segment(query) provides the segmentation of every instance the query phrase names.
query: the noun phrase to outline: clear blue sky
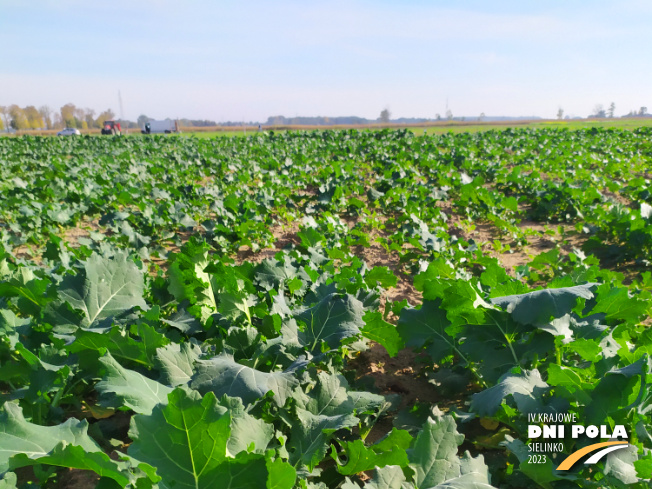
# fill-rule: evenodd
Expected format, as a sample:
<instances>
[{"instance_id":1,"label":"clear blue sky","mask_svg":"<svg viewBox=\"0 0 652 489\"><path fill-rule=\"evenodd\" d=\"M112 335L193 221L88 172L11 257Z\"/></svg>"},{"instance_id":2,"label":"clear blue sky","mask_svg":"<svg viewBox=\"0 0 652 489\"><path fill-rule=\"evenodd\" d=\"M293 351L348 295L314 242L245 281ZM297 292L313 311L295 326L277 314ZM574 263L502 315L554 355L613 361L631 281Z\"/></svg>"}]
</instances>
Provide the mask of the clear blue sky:
<instances>
[{"instance_id":1,"label":"clear blue sky","mask_svg":"<svg viewBox=\"0 0 652 489\"><path fill-rule=\"evenodd\" d=\"M615 103L617 116L646 105L652 112L652 2L645 0L539 1L433 0L231 1L185 0L0 0L0 105L48 105L56 109L68 102L100 111L110 107L119 115L118 94L121 90L125 117L133 120L143 113L153 118L176 117L242 121L264 121L270 115L338 116L351 114L375 119L386 106L394 117L433 117L446 111L446 102L455 116L500 115L554 117L561 106L567 115L587 116L597 104Z\"/></svg>"}]
</instances>

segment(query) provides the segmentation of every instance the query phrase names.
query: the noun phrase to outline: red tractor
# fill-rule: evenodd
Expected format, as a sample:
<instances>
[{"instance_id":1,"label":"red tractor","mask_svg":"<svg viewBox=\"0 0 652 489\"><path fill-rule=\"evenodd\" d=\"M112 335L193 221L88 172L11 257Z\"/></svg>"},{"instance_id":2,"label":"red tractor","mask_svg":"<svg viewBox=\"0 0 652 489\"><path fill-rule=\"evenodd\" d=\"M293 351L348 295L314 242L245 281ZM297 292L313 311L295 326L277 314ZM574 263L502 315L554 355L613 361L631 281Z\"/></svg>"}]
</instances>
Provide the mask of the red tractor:
<instances>
[{"instance_id":1,"label":"red tractor","mask_svg":"<svg viewBox=\"0 0 652 489\"><path fill-rule=\"evenodd\" d=\"M112 120L104 121L103 127L101 130L101 135L121 135L121 128L120 123Z\"/></svg>"}]
</instances>

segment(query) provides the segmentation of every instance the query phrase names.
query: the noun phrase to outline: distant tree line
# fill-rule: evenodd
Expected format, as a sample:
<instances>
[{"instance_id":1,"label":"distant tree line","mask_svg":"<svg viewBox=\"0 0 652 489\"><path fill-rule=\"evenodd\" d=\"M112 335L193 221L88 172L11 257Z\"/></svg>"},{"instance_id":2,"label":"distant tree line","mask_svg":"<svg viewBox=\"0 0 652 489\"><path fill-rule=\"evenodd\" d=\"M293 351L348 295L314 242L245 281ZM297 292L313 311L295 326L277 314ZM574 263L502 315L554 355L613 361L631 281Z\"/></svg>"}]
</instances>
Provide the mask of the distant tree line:
<instances>
[{"instance_id":1,"label":"distant tree line","mask_svg":"<svg viewBox=\"0 0 652 489\"><path fill-rule=\"evenodd\" d=\"M346 117L296 117L270 116L264 124L268 126L301 125L326 126L333 125L359 125L383 123L404 124L417 124L440 121L444 120L441 115L437 114L435 118L391 118L391 112L387 109L383 109L377 119L370 119L352 116ZM485 121L533 120L541 118L536 116L510 117L506 117L486 116L483 111L478 117L470 118L467 120ZM465 121L468 117L454 117L449 109L445 114L445 120L461 122ZM242 123L237 123L234 125L242 125ZM220 125L227 125L224 122Z\"/></svg>"},{"instance_id":2,"label":"distant tree line","mask_svg":"<svg viewBox=\"0 0 652 489\"><path fill-rule=\"evenodd\" d=\"M78 107L71 103L63 105L58 111L45 104L41 107L31 106L21 107L15 104L4 106L0 105L0 130L58 130L67 127L81 129L100 129L106 120L115 120L116 115L110 108L97 114L94 109ZM204 127L217 125L216 121L208 120L179 119L179 125L186 127ZM136 122L119 119L122 127L128 129L142 128L150 118L142 114ZM233 123L238 125L242 123Z\"/></svg>"},{"instance_id":3,"label":"distant tree line","mask_svg":"<svg viewBox=\"0 0 652 489\"><path fill-rule=\"evenodd\" d=\"M244 121L228 121L226 122L220 122L219 125L221 126L232 127L253 126L257 126L263 123L251 121L246 122ZM213 123L211 124L213 125L218 125L217 123L213 121L208 121Z\"/></svg>"},{"instance_id":4,"label":"distant tree line","mask_svg":"<svg viewBox=\"0 0 652 489\"><path fill-rule=\"evenodd\" d=\"M652 117L652 114L648 113L648 111L647 107L639 107L641 108L637 111L638 110L632 110L626 115L623 117Z\"/></svg>"},{"instance_id":5,"label":"distant tree line","mask_svg":"<svg viewBox=\"0 0 652 489\"><path fill-rule=\"evenodd\" d=\"M184 118L180 119L176 119L180 127L207 127L218 126L217 122L210 120L196 120ZM133 126L143 128L147 122L154 119L142 113L138 118L136 123L130 123L135 125ZM167 118L163 120L174 120L170 118ZM241 126L241 123L236 124Z\"/></svg>"},{"instance_id":6,"label":"distant tree line","mask_svg":"<svg viewBox=\"0 0 652 489\"><path fill-rule=\"evenodd\" d=\"M286 117L281 115L268 117L265 125L279 126L282 125L355 125L366 124L372 122L368 119L354 116L336 117L324 117L320 116L314 117Z\"/></svg>"},{"instance_id":7,"label":"distant tree line","mask_svg":"<svg viewBox=\"0 0 652 489\"><path fill-rule=\"evenodd\" d=\"M596 104L594 108L592 113L587 117L592 118L614 118L615 107L615 103L613 101L606 110L602 104ZM647 107L643 106L636 110L630 110L630 112L620 117L651 117L652 115L648 113Z\"/></svg>"},{"instance_id":8,"label":"distant tree line","mask_svg":"<svg viewBox=\"0 0 652 489\"><path fill-rule=\"evenodd\" d=\"M180 126L185 127L210 127L218 125L216 121L210 120L193 120L184 118L178 120ZM232 123L232 125L240 125L243 123Z\"/></svg>"},{"instance_id":9,"label":"distant tree line","mask_svg":"<svg viewBox=\"0 0 652 489\"><path fill-rule=\"evenodd\" d=\"M607 110L605 110L603 104L596 104L592 112L589 116L589 118L613 118L615 110L615 104L616 103L612 102Z\"/></svg>"},{"instance_id":10,"label":"distant tree line","mask_svg":"<svg viewBox=\"0 0 652 489\"><path fill-rule=\"evenodd\" d=\"M77 107L69 102L56 111L46 105L39 107L32 106L20 107L16 105L0 106L0 130L12 129L16 130L61 129L65 127L81 129L101 128L105 120L115 120L115 114L110 108L96 115L95 109ZM443 120L442 116L437 113L434 119L424 118L406 118L390 119L391 115L389 108L384 108L377 119L370 119L354 116L332 117L319 116L315 117L286 117L281 115L270 116L264 124L268 126L301 125L325 126L334 125L361 125L377 123L415 124ZM183 118L178 120L180 127L204 127L217 126L218 122L211 120L199 120ZM606 111L602 104L597 104L589 118L614 118L615 104L612 102ZM123 128L128 129L142 128L150 118L143 114L138 117L137 121L119 120ZM483 121L495 121L527 119L536 119L540 117L488 117L482 112L476 120ZM652 117L647 111L647 106L632 111L621 117ZM221 126L259 126L258 122L230 121L220 123ZM445 118L450 121L464 121L466 117L453 117L452 111L446 110ZM564 110L560 107L557 113L558 120L564 118Z\"/></svg>"},{"instance_id":11,"label":"distant tree line","mask_svg":"<svg viewBox=\"0 0 652 489\"><path fill-rule=\"evenodd\" d=\"M57 129L68 127L81 129L100 128L104 120L112 120L115 116L112 110L108 109L96 115L96 110L88 108L79 108L69 102L57 111L46 105L37 108L33 106L21 107L15 104L7 106L0 106L0 131L9 128L16 130Z\"/></svg>"}]
</instances>

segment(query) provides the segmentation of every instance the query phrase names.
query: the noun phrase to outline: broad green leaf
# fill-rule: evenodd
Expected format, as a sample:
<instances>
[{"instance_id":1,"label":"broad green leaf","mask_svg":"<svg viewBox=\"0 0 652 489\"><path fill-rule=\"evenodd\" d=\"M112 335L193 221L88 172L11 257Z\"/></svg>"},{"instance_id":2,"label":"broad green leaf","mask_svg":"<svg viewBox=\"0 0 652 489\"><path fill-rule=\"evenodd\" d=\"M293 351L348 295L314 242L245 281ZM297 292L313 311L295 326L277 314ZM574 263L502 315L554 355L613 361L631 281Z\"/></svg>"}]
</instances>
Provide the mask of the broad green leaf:
<instances>
[{"instance_id":1,"label":"broad green leaf","mask_svg":"<svg viewBox=\"0 0 652 489\"><path fill-rule=\"evenodd\" d=\"M643 391L640 384L640 379L636 377L628 377L616 375L605 375L591 393L592 400L586 407L584 417L586 423L597 424L604 423L606 419L613 416L624 408L636 405Z\"/></svg>"},{"instance_id":2,"label":"broad green leaf","mask_svg":"<svg viewBox=\"0 0 652 489\"><path fill-rule=\"evenodd\" d=\"M506 434L505 439L504 446L516 456L519 461L519 465L518 469L540 486L546 489L550 489L553 487L550 483L560 479L550 456L546 457L546 462L542 464L527 463L531 454L528 446L522 441L514 438Z\"/></svg>"},{"instance_id":3,"label":"broad green leaf","mask_svg":"<svg viewBox=\"0 0 652 489\"><path fill-rule=\"evenodd\" d=\"M351 475L366 471L371 470L375 467L384 467L387 465L394 465L405 467L409 464L406 449L409 448L412 438L407 431L398 430L394 428L388 435L379 442L367 448L363 440L356 440L352 442L343 442L342 449L346 458L346 463L341 463L340 458L333 447L332 457L337 462L337 471L344 475Z\"/></svg>"},{"instance_id":4,"label":"broad green leaf","mask_svg":"<svg viewBox=\"0 0 652 489\"><path fill-rule=\"evenodd\" d=\"M71 418L64 423L56 426L42 426L31 423L25 420L21 408L16 404L9 402L0 407L0 475L12 467L11 458L17 455L33 460L47 456L62 442L79 446L88 453L101 451L95 442L88 436L87 431L88 424L85 420L81 421Z\"/></svg>"},{"instance_id":5,"label":"broad green leaf","mask_svg":"<svg viewBox=\"0 0 652 489\"><path fill-rule=\"evenodd\" d=\"M65 276L58 289L60 301L67 303L83 312L83 317L79 326L87 328L107 318L118 317L132 311L135 306L145 310L147 306L143 298L144 292L144 282L143 273L129 257L127 253L119 252L112 258L108 258L95 254L91 255L84 264L84 268L74 276Z\"/></svg>"},{"instance_id":6,"label":"broad green leaf","mask_svg":"<svg viewBox=\"0 0 652 489\"><path fill-rule=\"evenodd\" d=\"M366 273L364 276L365 283L372 288L379 286L384 288L395 287L397 283L398 279L391 271L388 267L382 266L376 266Z\"/></svg>"},{"instance_id":7,"label":"broad green leaf","mask_svg":"<svg viewBox=\"0 0 652 489\"><path fill-rule=\"evenodd\" d=\"M464 274L458 276L452 268L442 260L431 262L426 271L415 278L415 287L423 292L423 300L437 301L446 314L447 319L455 326L466 324L481 324L484 320L484 308L492 308L480 296L474 285L469 281L469 277Z\"/></svg>"},{"instance_id":8,"label":"broad green leaf","mask_svg":"<svg viewBox=\"0 0 652 489\"><path fill-rule=\"evenodd\" d=\"M337 294L333 293L321 300L318 304L296 316L296 319L305 323L305 329L299 333L300 340L312 351L318 350L321 342L326 342L330 348L335 349L339 347L342 340L359 334L364 325L363 317L364 311L362 303L350 294Z\"/></svg>"},{"instance_id":9,"label":"broad green leaf","mask_svg":"<svg viewBox=\"0 0 652 489\"><path fill-rule=\"evenodd\" d=\"M25 314L35 315L39 313L41 309L52 300L46 293L50 281L36 276L32 270L27 267L20 267L4 279L0 284L0 297L18 297L17 305L21 312Z\"/></svg>"},{"instance_id":10,"label":"broad green leaf","mask_svg":"<svg viewBox=\"0 0 652 489\"><path fill-rule=\"evenodd\" d=\"M612 329L604 323L605 315L603 314L593 314L580 319L573 314L571 317L571 326L573 330L575 338L589 339L591 340L598 339L604 336L607 331Z\"/></svg>"},{"instance_id":11,"label":"broad green leaf","mask_svg":"<svg viewBox=\"0 0 652 489\"><path fill-rule=\"evenodd\" d=\"M463 442L464 436L458 433L455 421L451 416L445 416L436 421L429 419L418 434L413 446L408 452L411 467L415 472L415 482L418 487L429 488L453 478L460 476L461 467L460 460L457 455L458 446Z\"/></svg>"},{"instance_id":12,"label":"broad green leaf","mask_svg":"<svg viewBox=\"0 0 652 489\"><path fill-rule=\"evenodd\" d=\"M151 367L158 348L164 345L169 341L165 336L159 334L151 327L145 324L141 324L137 327L143 334L139 340L134 338L119 326L115 326L106 332L102 333L85 330L79 330L75 333L76 339L67 349L72 353L77 353L87 350L94 350L102 352L108 350L112 356L122 361L133 362L147 368Z\"/></svg>"},{"instance_id":13,"label":"broad green leaf","mask_svg":"<svg viewBox=\"0 0 652 489\"><path fill-rule=\"evenodd\" d=\"M484 463L484 458L481 454L474 458L471 455L467 450L460 459L460 468L461 478L468 477L468 481L473 480L478 483L490 483L490 475L488 466ZM446 482L451 484L453 480L458 480L454 479Z\"/></svg>"},{"instance_id":14,"label":"broad green leaf","mask_svg":"<svg viewBox=\"0 0 652 489\"><path fill-rule=\"evenodd\" d=\"M269 474L266 485L266 489L290 489L294 487L297 477L296 469L282 460L278 458L272 461L268 459L267 462L267 470Z\"/></svg>"},{"instance_id":15,"label":"broad green leaf","mask_svg":"<svg viewBox=\"0 0 652 489\"><path fill-rule=\"evenodd\" d=\"M635 296L631 296L626 288L607 288L605 284L598 289L595 309L591 313L604 313L607 320L623 320L629 322L636 322L645 314L649 307L648 302Z\"/></svg>"},{"instance_id":16,"label":"broad green leaf","mask_svg":"<svg viewBox=\"0 0 652 489\"><path fill-rule=\"evenodd\" d=\"M401 467L396 465L388 465L381 468L377 468L373 470L373 474L370 481L364 485L364 489L409 489L414 487L412 484L407 484L405 475ZM342 489L359 489L358 485L347 480L348 482L342 485Z\"/></svg>"},{"instance_id":17,"label":"broad green leaf","mask_svg":"<svg viewBox=\"0 0 652 489\"><path fill-rule=\"evenodd\" d=\"M168 400L168 394L172 393L172 388L150 379L137 372L123 368L108 352L100 361L107 370L107 374L95 387L102 397L102 406L119 407L125 406L140 414L150 414L157 404L166 404Z\"/></svg>"},{"instance_id":18,"label":"broad green leaf","mask_svg":"<svg viewBox=\"0 0 652 489\"><path fill-rule=\"evenodd\" d=\"M313 228L307 227L298 232L297 235L301 241L302 246L307 249L313 247L315 247L322 241L326 238Z\"/></svg>"},{"instance_id":19,"label":"broad green leaf","mask_svg":"<svg viewBox=\"0 0 652 489\"><path fill-rule=\"evenodd\" d=\"M636 469L636 474L639 478L648 479L652 478L652 454L649 453L634 462L634 466Z\"/></svg>"},{"instance_id":20,"label":"broad green leaf","mask_svg":"<svg viewBox=\"0 0 652 489\"><path fill-rule=\"evenodd\" d=\"M353 391L349 390L348 395L352 402L355 410L358 415L365 413L369 413L376 412L388 403L384 396L365 391Z\"/></svg>"},{"instance_id":21,"label":"broad green leaf","mask_svg":"<svg viewBox=\"0 0 652 489\"><path fill-rule=\"evenodd\" d=\"M6 472L3 477L0 481L0 489L17 489L17 477L15 473L11 472Z\"/></svg>"},{"instance_id":22,"label":"broad green leaf","mask_svg":"<svg viewBox=\"0 0 652 489\"><path fill-rule=\"evenodd\" d=\"M209 246L204 242L193 238L182 247L180 254L175 255L169 270L169 282L168 291L179 301L188 300L192 306L188 311L198 317L203 324L217 309L215 284L210 274L204 271L209 264L208 255Z\"/></svg>"},{"instance_id":23,"label":"broad green leaf","mask_svg":"<svg viewBox=\"0 0 652 489\"><path fill-rule=\"evenodd\" d=\"M161 319L162 322L171 326L188 335L193 335L199 332L203 331L200 322L185 309L182 309L173 315L168 319Z\"/></svg>"},{"instance_id":24,"label":"broad green leaf","mask_svg":"<svg viewBox=\"0 0 652 489\"><path fill-rule=\"evenodd\" d=\"M162 478L161 484L165 487L204 487L207 480L214 481L213 471L226 457L226 447L230 432L230 416L217 408L217 400L211 392L202 398L197 393L176 389L170 394L168 405L156 405L150 415L137 415L132 418L129 434L133 441L128 450L129 455L154 467Z\"/></svg>"},{"instance_id":25,"label":"broad green leaf","mask_svg":"<svg viewBox=\"0 0 652 489\"><path fill-rule=\"evenodd\" d=\"M435 363L454 352L456 348L455 339L448 334L446 330L451 324L446 316L446 312L440 307L441 299L436 301L424 300L420 309L404 308L401 312L397 329L406 346L414 348L421 348L425 345L427 351Z\"/></svg>"},{"instance_id":26,"label":"broad green leaf","mask_svg":"<svg viewBox=\"0 0 652 489\"><path fill-rule=\"evenodd\" d=\"M628 485L635 484L639 479L635 466L635 462L639 459L636 446L631 445L626 448L614 452L607 455L604 460L604 473L607 477L607 480L612 479L616 479L612 483L615 485L619 483Z\"/></svg>"},{"instance_id":27,"label":"broad green leaf","mask_svg":"<svg viewBox=\"0 0 652 489\"><path fill-rule=\"evenodd\" d=\"M498 310L488 310L485 315L485 323L460 326L457 332L457 337L463 339L459 348L460 355L465 363L475 364L475 369L483 378L486 383L493 384L510 368L517 367L536 356L546 357L554 346L554 337L549 335L535 335L529 334L532 328L516 322L509 313Z\"/></svg>"},{"instance_id":28,"label":"broad green leaf","mask_svg":"<svg viewBox=\"0 0 652 489\"><path fill-rule=\"evenodd\" d=\"M201 351L198 346L186 342L181 344L176 343L172 343L164 347L157 349L156 359L160 365L161 375L161 379L164 383L175 387L189 383L194 372L194 364L200 357Z\"/></svg>"},{"instance_id":29,"label":"broad green leaf","mask_svg":"<svg viewBox=\"0 0 652 489\"><path fill-rule=\"evenodd\" d=\"M283 406L287 398L291 396L293 390L299 383L292 372L263 372L237 363L229 355L220 355L208 360L200 360L196 362L196 373L192 378L190 386L203 393L211 391L220 396L226 394L232 397L239 397L245 404L249 404L262 397L269 391L274 392L274 400L279 406Z\"/></svg>"},{"instance_id":30,"label":"broad green leaf","mask_svg":"<svg viewBox=\"0 0 652 489\"><path fill-rule=\"evenodd\" d=\"M82 470L87 470L92 471L100 476L111 479L117 483L120 487L124 487L131 483L136 483L136 477L133 472L133 468L129 462L117 462L111 459L107 454L100 451L89 452L80 446L71 445L61 441L49 454L34 460L27 459L25 455L21 454L12 460L14 466L21 466L32 465L36 463ZM156 478L151 482L156 482Z\"/></svg>"},{"instance_id":31,"label":"broad green leaf","mask_svg":"<svg viewBox=\"0 0 652 489\"><path fill-rule=\"evenodd\" d=\"M408 431L395 428L391 428L393 430L371 446L373 450L379 452L390 450L399 447L404 449L408 449L413 440L413 438Z\"/></svg>"},{"instance_id":32,"label":"broad green leaf","mask_svg":"<svg viewBox=\"0 0 652 489\"><path fill-rule=\"evenodd\" d=\"M20 332L26 332L25 329L32 321L28 318L19 318L10 309L0 309L0 337L8 337L11 348L15 348L18 341Z\"/></svg>"},{"instance_id":33,"label":"broad green leaf","mask_svg":"<svg viewBox=\"0 0 652 489\"><path fill-rule=\"evenodd\" d=\"M304 283L297 277L294 277L294 278L287 282L288 289L290 293L291 294L295 294L295 292L299 291L304 287Z\"/></svg>"},{"instance_id":34,"label":"broad green leaf","mask_svg":"<svg viewBox=\"0 0 652 489\"><path fill-rule=\"evenodd\" d=\"M467 451L460 459L457 455L458 446L463 442L464 436L458 433L454 419L450 416L437 416L436 422L429 418L418 435L412 448L408 452L411 467L415 472L414 481L419 488L480 489L495 489L490 484L489 471L482 454L473 459Z\"/></svg>"},{"instance_id":35,"label":"broad green leaf","mask_svg":"<svg viewBox=\"0 0 652 489\"><path fill-rule=\"evenodd\" d=\"M224 351L237 357L241 357L250 358L254 357L257 347L261 346L263 340L261 334L256 328L249 326L233 326L227 330L226 336L224 339Z\"/></svg>"},{"instance_id":36,"label":"broad green leaf","mask_svg":"<svg viewBox=\"0 0 652 489\"><path fill-rule=\"evenodd\" d=\"M273 288L275 289L279 288L281 284L288 282L297 276L298 272L297 268L286 261L281 261L274 259L265 259L256 267L255 274L255 280L264 288L268 290Z\"/></svg>"},{"instance_id":37,"label":"broad green leaf","mask_svg":"<svg viewBox=\"0 0 652 489\"><path fill-rule=\"evenodd\" d=\"M581 377L581 372L577 372L573 367L559 366L555 364L551 364L548 368L548 374L547 383L551 386L563 387L568 393L568 395L560 394L564 397L569 397L573 400L585 405L591 402L590 392L597 383L597 380L591 382L586 380Z\"/></svg>"},{"instance_id":38,"label":"broad green leaf","mask_svg":"<svg viewBox=\"0 0 652 489\"><path fill-rule=\"evenodd\" d=\"M329 374L325 372L319 372L316 386L307 394L298 389L294 396L298 406L316 415L325 415L329 416L353 413L355 405L348 392L348 383L342 376Z\"/></svg>"},{"instance_id":39,"label":"broad green leaf","mask_svg":"<svg viewBox=\"0 0 652 489\"><path fill-rule=\"evenodd\" d=\"M380 344L386 349L390 357L396 356L399 350L404 346L400 334L395 326L383 320L382 314L378 311L368 311L364 316L365 325L361 332L363 336Z\"/></svg>"},{"instance_id":40,"label":"broad green leaf","mask_svg":"<svg viewBox=\"0 0 652 489\"><path fill-rule=\"evenodd\" d=\"M258 453L264 453L267 447L274 435L274 426L247 413L243 404L239 398L231 398L225 395L217 401L219 406L226 409L231 417L231 435L227 444L227 452L230 456L234 456L242 451L251 451ZM254 448L251 450L252 444Z\"/></svg>"},{"instance_id":41,"label":"broad green leaf","mask_svg":"<svg viewBox=\"0 0 652 489\"><path fill-rule=\"evenodd\" d=\"M489 416L493 415L507 397L511 395L520 412L525 413L534 413L538 412L543 408L542 397L549 389L549 385L543 381L537 368L529 371L525 370L520 374L509 373L503 376L496 385L473 395L471 403L471 410L482 416Z\"/></svg>"},{"instance_id":42,"label":"broad green leaf","mask_svg":"<svg viewBox=\"0 0 652 489\"><path fill-rule=\"evenodd\" d=\"M218 294L219 300L218 311L225 317L229 319L234 320L241 316L245 317L250 324L252 319L251 311L251 307L255 306L257 301L255 296L246 292L245 289L236 293L228 292L221 292Z\"/></svg>"},{"instance_id":43,"label":"broad green leaf","mask_svg":"<svg viewBox=\"0 0 652 489\"><path fill-rule=\"evenodd\" d=\"M483 264L485 268L480 277L480 281L484 285L491 287L492 291L501 284L515 281L507 273L505 269L499 262L497 258L486 258Z\"/></svg>"},{"instance_id":44,"label":"broad green leaf","mask_svg":"<svg viewBox=\"0 0 652 489\"><path fill-rule=\"evenodd\" d=\"M510 313L518 323L538 326L549 323L553 319L559 318L572 312L579 298L590 299L594 296L593 290L598 284L592 283L564 288L538 290L524 294L491 298L490 302L503 308Z\"/></svg>"},{"instance_id":45,"label":"broad green leaf","mask_svg":"<svg viewBox=\"0 0 652 489\"><path fill-rule=\"evenodd\" d=\"M644 398L647 384L645 380L649 376L651 360L645 353L639 360L622 368L609 370L600 380L598 384L592 392L592 398L591 403L587 405L584 415L587 423L599 424L614 416L616 412L640 405Z\"/></svg>"},{"instance_id":46,"label":"broad green leaf","mask_svg":"<svg viewBox=\"0 0 652 489\"><path fill-rule=\"evenodd\" d=\"M438 416L436 420L429 418L419 433L411 449L407 451L410 462L410 466L415 472L414 481L417 487L431 488L429 487L471 488L476 487L486 489L491 488L488 469L481 455L474 459L467 451L461 459L457 455L458 446L462 443L464 436L458 433L454 419L450 416Z\"/></svg>"},{"instance_id":47,"label":"broad green leaf","mask_svg":"<svg viewBox=\"0 0 652 489\"><path fill-rule=\"evenodd\" d=\"M480 324L484 322L485 310L491 307L480 296L469 280L456 280L449 284L441 298L442 300L441 306L446 312L447 317L451 322L455 326L466 324ZM424 292L424 299L434 299L428 295L428 288Z\"/></svg>"},{"instance_id":48,"label":"broad green leaf","mask_svg":"<svg viewBox=\"0 0 652 489\"><path fill-rule=\"evenodd\" d=\"M134 441L129 448L129 455L154 467L162 478L158 485L162 489L177 489L181 488L206 489L217 487L226 487L242 489L257 489L264 487L290 488L293 481L284 462L270 462L263 454L240 452L232 459L227 452L228 440L231 434L229 410L219 405L213 393L206 394L202 399L197 392L175 389L169 396L168 405L157 405L149 416L137 415L132 420L129 435ZM273 486L272 474L280 474L282 479L281 485Z\"/></svg>"},{"instance_id":49,"label":"broad green leaf","mask_svg":"<svg viewBox=\"0 0 652 489\"><path fill-rule=\"evenodd\" d=\"M626 377L640 376L644 375L649 371L652 366L652 357L645 354L635 362L623 367L618 369L614 368L608 371L606 374L613 375L622 375Z\"/></svg>"},{"instance_id":50,"label":"broad green leaf","mask_svg":"<svg viewBox=\"0 0 652 489\"><path fill-rule=\"evenodd\" d=\"M417 290L424 291L428 288L431 289L432 296L434 296L428 300L434 300L440 296L438 292L440 288L445 288L447 279L455 279L455 271L452 264L444 260L433 260L428 265L426 270L418 274L414 280L414 285Z\"/></svg>"},{"instance_id":51,"label":"broad green leaf","mask_svg":"<svg viewBox=\"0 0 652 489\"><path fill-rule=\"evenodd\" d=\"M350 414L341 414L332 416L318 415L297 407L296 412L298 422L293 422L288 448L290 452L290 463L296 465L299 461L311 470L323 460L327 452L329 439L335 431L344 428L350 428L358 424L358 418Z\"/></svg>"},{"instance_id":52,"label":"broad green leaf","mask_svg":"<svg viewBox=\"0 0 652 489\"><path fill-rule=\"evenodd\" d=\"M652 206L651 206L645 202L641 202L640 207L640 212L642 217L648 219L652 216Z\"/></svg>"},{"instance_id":53,"label":"broad green leaf","mask_svg":"<svg viewBox=\"0 0 652 489\"><path fill-rule=\"evenodd\" d=\"M340 487L342 488L340 489L360 489L359 485L353 482L347 477L344 482ZM327 489L325 485L323 485L318 489Z\"/></svg>"},{"instance_id":54,"label":"broad green leaf","mask_svg":"<svg viewBox=\"0 0 652 489\"><path fill-rule=\"evenodd\" d=\"M260 489L263 484L267 485L272 482L267 467L267 461L263 455L242 452L233 459L228 459L216 467L212 472L201 478L193 485L188 487L203 489L221 487L225 487L231 489ZM187 487L183 485L176 485L172 486L161 486L165 489L167 487L176 489L180 487Z\"/></svg>"},{"instance_id":55,"label":"broad green leaf","mask_svg":"<svg viewBox=\"0 0 652 489\"><path fill-rule=\"evenodd\" d=\"M583 338L578 338L567 344L565 348L578 354L584 360L594 363L598 362L602 356L602 347L595 341Z\"/></svg>"},{"instance_id":56,"label":"broad green leaf","mask_svg":"<svg viewBox=\"0 0 652 489\"><path fill-rule=\"evenodd\" d=\"M361 414L375 412L386 403L385 397L365 391L350 391L348 383L342 375L319 372L317 376L317 383L307 394L298 387L292 395L298 407L305 409L315 415L334 415L354 413Z\"/></svg>"},{"instance_id":57,"label":"broad green leaf","mask_svg":"<svg viewBox=\"0 0 652 489\"><path fill-rule=\"evenodd\" d=\"M150 365L154 362L158 348L165 346L171 342L164 334L158 332L154 327L143 322L129 328L131 335L138 339L138 340L142 345Z\"/></svg>"},{"instance_id":58,"label":"broad green leaf","mask_svg":"<svg viewBox=\"0 0 652 489\"><path fill-rule=\"evenodd\" d=\"M495 489L495 487L486 482L486 479L481 474L475 473L468 473L458 477L450 479L430 489Z\"/></svg>"},{"instance_id":59,"label":"broad green leaf","mask_svg":"<svg viewBox=\"0 0 652 489\"><path fill-rule=\"evenodd\" d=\"M557 337L561 337L561 341L565 344L573 341L573 332L571 328L571 317L569 313L559 318L553 319L547 323L539 324L538 323L537 328L547 332Z\"/></svg>"}]
</instances>

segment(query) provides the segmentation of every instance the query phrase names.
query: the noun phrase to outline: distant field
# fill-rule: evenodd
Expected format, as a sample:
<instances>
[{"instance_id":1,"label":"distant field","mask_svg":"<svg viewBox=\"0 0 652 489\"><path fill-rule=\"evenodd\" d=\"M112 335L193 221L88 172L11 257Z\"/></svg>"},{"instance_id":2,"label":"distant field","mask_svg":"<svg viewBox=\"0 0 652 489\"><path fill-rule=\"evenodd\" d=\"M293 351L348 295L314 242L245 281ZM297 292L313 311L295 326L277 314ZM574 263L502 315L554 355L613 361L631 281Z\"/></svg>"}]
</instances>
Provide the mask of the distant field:
<instances>
[{"instance_id":1,"label":"distant field","mask_svg":"<svg viewBox=\"0 0 652 489\"><path fill-rule=\"evenodd\" d=\"M652 118L629 118L627 119L602 119L558 120L528 121L524 123L519 123L518 121L502 123L490 123L480 122L464 123L466 122L432 126L424 128L428 134L450 132L480 132L490 130L502 130L513 127L530 128L560 128L571 130L576 130L594 127L626 129L635 129L641 127L648 127L652 126ZM422 128L413 128L413 130L417 131Z\"/></svg>"},{"instance_id":2,"label":"distant field","mask_svg":"<svg viewBox=\"0 0 652 489\"><path fill-rule=\"evenodd\" d=\"M633 129L652 126L652 118L633 118L621 119L612 119L548 120L497 122L480 122L476 121L460 122L441 122L411 126L403 125L383 125L379 124L359 126L281 126L275 127L263 126L264 131L290 131L340 129L347 129L374 130L388 128L406 128L418 134L438 134L450 132L456 133L467 132L482 132L492 130L503 130L516 127L523 128L562 128L570 130L575 130L594 127L628 129ZM200 138L218 136L233 136L257 133L257 127L230 127L216 126L204 128L183 128L183 134L195 136Z\"/></svg>"},{"instance_id":3,"label":"distant field","mask_svg":"<svg viewBox=\"0 0 652 489\"><path fill-rule=\"evenodd\" d=\"M624 129L633 129L652 126L652 118L616 118L612 119L547 120L516 121L502 122L458 121L446 121L415 125L381 124L357 125L310 126L306 125L262 126L264 131L297 131L353 129L370 130L406 128L418 134L440 134L444 133L483 132L491 130L504 130L510 128L556 128L574 130L594 127ZM218 136L239 136L258 133L258 128L254 126L238 127L226 126L197 127L182 127L182 135L203 138L208 138ZM19 131L16 135L55 135L59 130L31 130L29 131ZM100 129L82 130L82 134L95 135L100 135ZM140 131L136 129L130 129L124 134L131 135L140 135ZM1 131L0 135L7 135Z\"/></svg>"}]
</instances>

